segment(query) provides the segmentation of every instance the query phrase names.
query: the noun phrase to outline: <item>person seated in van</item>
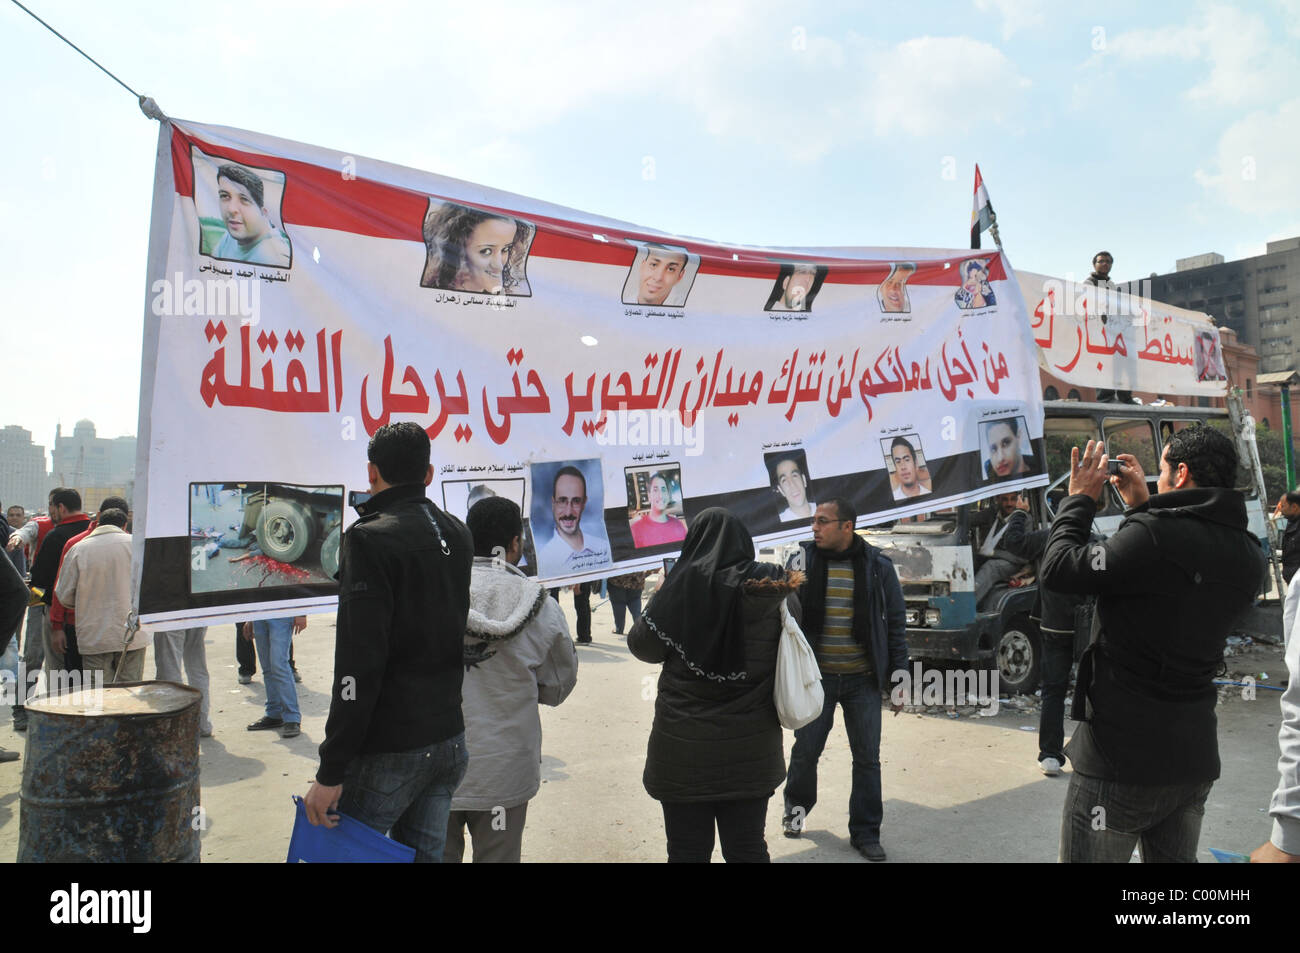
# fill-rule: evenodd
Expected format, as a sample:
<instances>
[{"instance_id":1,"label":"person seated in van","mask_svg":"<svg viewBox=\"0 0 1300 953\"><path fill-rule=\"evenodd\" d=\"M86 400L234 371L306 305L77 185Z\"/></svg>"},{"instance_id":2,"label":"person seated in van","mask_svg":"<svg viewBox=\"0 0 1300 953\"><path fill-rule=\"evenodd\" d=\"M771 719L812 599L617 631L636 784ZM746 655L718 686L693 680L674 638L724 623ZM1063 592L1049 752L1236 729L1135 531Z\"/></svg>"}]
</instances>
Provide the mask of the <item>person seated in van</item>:
<instances>
[{"instance_id":1,"label":"person seated in van","mask_svg":"<svg viewBox=\"0 0 1300 953\"><path fill-rule=\"evenodd\" d=\"M996 495L994 507L971 515L970 521L972 528L985 530L974 543L976 559L975 594L977 608L995 586L1008 580L1022 569L1029 561L1021 554L1024 544L1024 539L1030 528L1029 506L1019 491Z\"/></svg>"}]
</instances>

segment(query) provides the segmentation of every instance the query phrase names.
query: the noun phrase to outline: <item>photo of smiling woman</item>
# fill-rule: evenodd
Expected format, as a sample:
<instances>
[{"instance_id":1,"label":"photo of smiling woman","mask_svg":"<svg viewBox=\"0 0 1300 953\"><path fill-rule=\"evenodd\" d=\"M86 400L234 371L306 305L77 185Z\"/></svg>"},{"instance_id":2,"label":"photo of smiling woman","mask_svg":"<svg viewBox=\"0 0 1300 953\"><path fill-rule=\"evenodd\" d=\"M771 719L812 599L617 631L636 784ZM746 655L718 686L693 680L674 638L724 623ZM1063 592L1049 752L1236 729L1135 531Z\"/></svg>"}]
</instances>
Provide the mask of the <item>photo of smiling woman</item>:
<instances>
[{"instance_id":1,"label":"photo of smiling woman","mask_svg":"<svg viewBox=\"0 0 1300 953\"><path fill-rule=\"evenodd\" d=\"M448 202L432 200L422 228L427 251L426 265L420 282L422 287L435 288L481 294L502 294L512 296L531 296L524 266L536 228L532 224L516 218Z\"/></svg>"},{"instance_id":2,"label":"photo of smiling woman","mask_svg":"<svg viewBox=\"0 0 1300 953\"><path fill-rule=\"evenodd\" d=\"M985 479L991 481L1004 480L1032 472L1034 468L1034 458L1028 451L1028 434L1022 417L1013 417L982 422L980 426L981 440L981 454Z\"/></svg>"}]
</instances>

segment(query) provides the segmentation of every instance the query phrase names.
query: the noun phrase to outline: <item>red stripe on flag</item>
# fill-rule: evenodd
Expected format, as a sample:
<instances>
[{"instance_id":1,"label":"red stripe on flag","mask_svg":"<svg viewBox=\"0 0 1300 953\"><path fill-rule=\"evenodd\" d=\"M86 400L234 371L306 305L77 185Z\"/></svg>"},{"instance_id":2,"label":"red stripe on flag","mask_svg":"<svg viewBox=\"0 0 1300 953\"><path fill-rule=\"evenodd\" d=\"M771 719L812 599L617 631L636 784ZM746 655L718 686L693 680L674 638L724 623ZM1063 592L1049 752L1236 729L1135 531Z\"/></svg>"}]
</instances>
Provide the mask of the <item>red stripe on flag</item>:
<instances>
[{"instance_id":1,"label":"red stripe on flag","mask_svg":"<svg viewBox=\"0 0 1300 953\"><path fill-rule=\"evenodd\" d=\"M216 159L227 159L257 169L275 170L286 175L281 216L283 225L333 229L371 237L423 243L422 228L431 195L363 178L343 179L342 171L286 158L215 146L174 128L171 148L176 192L194 198L194 177L191 146ZM668 239L674 247L683 247L701 257L699 274L776 280L782 261L804 260L829 267L825 284L876 285L888 275L891 262L840 258L822 258L726 248L688 240ZM524 218L538 227L528 256L631 267L637 250L626 240L661 241L663 236L601 228L602 241L594 236L591 226L477 203L474 207ZM907 280L913 285L959 286L958 270L965 256L951 259L946 270L943 261L917 262L918 271ZM990 279L1006 277L997 254L991 254Z\"/></svg>"}]
</instances>

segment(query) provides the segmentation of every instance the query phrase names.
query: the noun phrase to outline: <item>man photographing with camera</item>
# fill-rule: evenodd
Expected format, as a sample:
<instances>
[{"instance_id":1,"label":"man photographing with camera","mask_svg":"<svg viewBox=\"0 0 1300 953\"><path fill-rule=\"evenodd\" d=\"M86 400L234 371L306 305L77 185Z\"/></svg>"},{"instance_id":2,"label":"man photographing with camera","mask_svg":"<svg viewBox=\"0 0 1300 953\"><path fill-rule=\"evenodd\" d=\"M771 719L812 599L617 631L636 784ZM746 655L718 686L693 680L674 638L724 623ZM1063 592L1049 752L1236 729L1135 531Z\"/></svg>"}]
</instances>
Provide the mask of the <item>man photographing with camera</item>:
<instances>
[{"instance_id":1,"label":"man photographing with camera","mask_svg":"<svg viewBox=\"0 0 1300 953\"><path fill-rule=\"evenodd\" d=\"M1251 606L1264 574L1264 556L1248 529L1244 496L1233 489L1238 455L1230 438L1209 426L1195 426L1171 435L1163 452L1155 497L1135 456L1120 453L1118 473L1112 474L1101 442L1072 450L1069 492L1056 517L1042 563L1042 583L1059 592L1099 595L1092 643L1081 659L1072 716L1080 722L1066 750L1074 768L1063 814L1060 853L1061 862L1126 862L1137 844L1144 862L1194 862L1206 798L1220 771L1213 679L1221 667L1225 642L1236 620ZM1107 542L1089 544L1088 535L1106 481L1111 482L1128 507L1125 520Z\"/></svg>"}]
</instances>

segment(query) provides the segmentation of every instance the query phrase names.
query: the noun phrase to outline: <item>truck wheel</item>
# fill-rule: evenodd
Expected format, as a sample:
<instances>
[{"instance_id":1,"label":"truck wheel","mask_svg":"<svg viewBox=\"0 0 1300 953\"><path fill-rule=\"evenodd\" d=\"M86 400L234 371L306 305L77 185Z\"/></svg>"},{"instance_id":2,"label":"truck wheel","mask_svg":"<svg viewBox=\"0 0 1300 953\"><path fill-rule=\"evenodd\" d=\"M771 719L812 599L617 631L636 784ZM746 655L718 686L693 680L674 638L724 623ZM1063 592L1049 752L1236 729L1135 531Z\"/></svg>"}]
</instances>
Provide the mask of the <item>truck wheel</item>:
<instances>
[{"instance_id":1,"label":"truck wheel","mask_svg":"<svg viewBox=\"0 0 1300 953\"><path fill-rule=\"evenodd\" d=\"M339 570L339 559L341 539L341 533L340 528L336 526L326 537L321 548L321 564L325 575L333 579Z\"/></svg>"},{"instance_id":2,"label":"truck wheel","mask_svg":"<svg viewBox=\"0 0 1300 953\"><path fill-rule=\"evenodd\" d=\"M995 662L998 671L1000 690L1009 694L1030 694L1037 688L1040 678L1042 649L1040 635L1037 629L1027 617L1022 615L1011 619L997 643Z\"/></svg>"},{"instance_id":3,"label":"truck wheel","mask_svg":"<svg viewBox=\"0 0 1300 953\"><path fill-rule=\"evenodd\" d=\"M310 543L312 534L311 520L304 508L294 502L285 500L273 500L264 507L258 525L258 545L267 556L289 564L301 557Z\"/></svg>"}]
</instances>

